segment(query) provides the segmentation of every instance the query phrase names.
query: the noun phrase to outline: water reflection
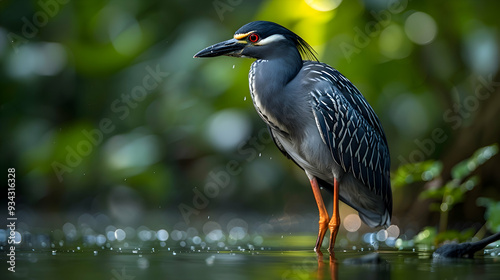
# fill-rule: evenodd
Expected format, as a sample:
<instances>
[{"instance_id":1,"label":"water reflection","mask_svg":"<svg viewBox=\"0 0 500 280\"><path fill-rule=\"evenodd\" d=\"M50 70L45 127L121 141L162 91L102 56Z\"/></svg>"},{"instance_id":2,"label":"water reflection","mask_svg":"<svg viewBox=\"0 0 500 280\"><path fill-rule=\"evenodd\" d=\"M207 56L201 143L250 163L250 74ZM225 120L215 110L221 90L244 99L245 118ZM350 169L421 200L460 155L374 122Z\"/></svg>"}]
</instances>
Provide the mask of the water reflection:
<instances>
[{"instance_id":1,"label":"water reflection","mask_svg":"<svg viewBox=\"0 0 500 280\"><path fill-rule=\"evenodd\" d=\"M328 279L337 280L338 278L338 268L337 259L335 258L335 254L334 252L330 254L329 255L329 264L328 262L329 270L328 268L330 278L326 278ZM325 265L323 253L321 251L317 251L316 254L317 254L318 264L317 275L317 279L323 280L324 279L325 269Z\"/></svg>"},{"instance_id":2,"label":"water reflection","mask_svg":"<svg viewBox=\"0 0 500 280\"><path fill-rule=\"evenodd\" d=\"M124 267L126 275L137 279L178 278L180 274L185 279L304 279L416 279L429 278L430 272L440 276L436 279L461 277L479 273L477 277L500 274L499 251L490 251L481 259L469 263L447 264L433 264L431 259L432 247L424 250L413 244L413 235L408 231L402 232L396 224L386 229L365 233L362 228L350 232L358 227L358 218L353 214L341 233L333 255L316 253L311 249L315 236L302 233L285 215L266 219L244 217L234 214L221 216L217 215L208 216L206 220L189 224L183 222L158 224L159 218L153 217L154 223L143 222L134 226L114 222L105 214L84 214L61 224L49 232L27 224L21 224L18 229L21 241L17 248L16 255L20 264L19 271L38 279L53 279L53 275L69 278L60 268L71 267L71 273L78 271L86 272L97 268L95 276L101 278L118 278L111 272L122 273ZM7 231L0 229L0 250L5 250L7 243Z\"/></svg>"},{"instance_id":3,"label":"water reflection","mask_svg":"<svg viewBox=\"0 0 500 280\"><path fill-rule=\"evenodd\" d=\"M39 279L54 279L54 274L59 279L72 278L77 273L84 273L87 279L94 276L100 279L118 279L115 274L127 275L128 279L234 279L345 279L462 279L496 279L500 272L499 257L484 256L471 260L459 260L449 263L433 263L429 253L425 259L420 252L390 250L388 251L371 252L356 250L337 250L334 255L315 253L310 249L292 250L277 247L242 251L238 250L191 250L179 247L168 248L141 248L130 250L123 248L116 248L112 250L90 250L83 248L73 250L27 251L20 251L16 254L18 263L23 265L16 266L16 275Z\"/></svg>"}]
</instances>

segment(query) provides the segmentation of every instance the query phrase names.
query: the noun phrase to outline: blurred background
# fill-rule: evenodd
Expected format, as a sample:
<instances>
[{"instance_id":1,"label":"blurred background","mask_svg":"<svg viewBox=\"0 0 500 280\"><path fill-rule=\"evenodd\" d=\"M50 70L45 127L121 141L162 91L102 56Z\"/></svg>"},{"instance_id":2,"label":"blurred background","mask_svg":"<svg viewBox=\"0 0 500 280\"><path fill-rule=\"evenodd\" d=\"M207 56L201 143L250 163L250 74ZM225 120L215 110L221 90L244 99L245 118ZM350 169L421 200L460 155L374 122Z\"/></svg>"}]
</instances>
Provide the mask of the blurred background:
<instances>
[{"instance_id":1,"label":"blurred background","mask_svg":"<svg viewBox=\"0 0 500 280\"><path fill-rule=\"evenodd\" d=\"M15 168L16 181L15 196L18 238L34 246L49 247L59 240L101 245L133 238L181 242L181 246L216 242L221 247L243 240L259 246L265 238L316 234L318 217L315 203L305 174L278 151L254 109L249 93L247 75L252 60L228 58L192 59L193 54L211 44L231 38L235 30L254 19L274 21L296 32L314 47L320 60L336 68L355 84L378 114L386 132L391 152L394 204L393 227L383 232L362 226L354 210L342 205L341 246L362 240L362 232L375 232L378 241L392 240L389 244L427 240L434 245L440 233L450 239L469 239L500 230L500 177L496 143L500 142L499 1L447 1L449 2L396 0L291 0L250 1L246 0L185 1L176 0L86 1L55 0L24 1L0 1L0 155L0 168L5 175L8 168ZM3 189L0 217L7 217L7 190ZM9 232L2 229L0 241L4 243ZM312 236L303 243L312 247L314 240Z\"/></svg>"}]
</instances>

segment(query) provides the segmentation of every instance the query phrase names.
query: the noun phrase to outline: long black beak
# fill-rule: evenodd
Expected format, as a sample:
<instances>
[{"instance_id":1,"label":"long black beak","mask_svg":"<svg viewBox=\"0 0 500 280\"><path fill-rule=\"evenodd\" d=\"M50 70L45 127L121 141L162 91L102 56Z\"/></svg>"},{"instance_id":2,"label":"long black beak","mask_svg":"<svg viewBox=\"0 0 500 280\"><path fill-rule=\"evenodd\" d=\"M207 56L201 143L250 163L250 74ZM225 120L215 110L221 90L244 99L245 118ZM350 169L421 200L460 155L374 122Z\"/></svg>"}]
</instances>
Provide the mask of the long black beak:
<instances>
[{"instance_id":1,"label":"long black beak","mask_svg":"<svg viewBox=\"0 0 500 280\"><path fill-rule=\"evenodd\" d=\"M208 47L200 51L194 55L194 58L201 57L214 57L223 55L230 56L241 56L241 52L246 45L247 44L243 43L234 38L229 40L218 43Z\"/></svg>"}]
</instances>

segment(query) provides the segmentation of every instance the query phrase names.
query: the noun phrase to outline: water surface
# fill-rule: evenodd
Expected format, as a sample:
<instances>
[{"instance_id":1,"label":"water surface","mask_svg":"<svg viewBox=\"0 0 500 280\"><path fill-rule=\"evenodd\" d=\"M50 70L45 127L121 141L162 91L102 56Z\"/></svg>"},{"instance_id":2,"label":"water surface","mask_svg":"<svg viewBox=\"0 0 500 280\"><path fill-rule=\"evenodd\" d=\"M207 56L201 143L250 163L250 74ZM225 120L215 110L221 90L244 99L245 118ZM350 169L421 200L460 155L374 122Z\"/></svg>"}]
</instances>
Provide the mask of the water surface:
<instances>
[{"instance_id":1,"label":"water surface","mask_svg":"<svg viewBox=\"0 0 500 280\"><path fill-rule=\"evenodd\" d=\"M500 256L479 256L474 259L457 260L446 262L433 262L430 252L398 251L399 250L377 251L381 259L376 263L353 264L353 259L373 254L374 250L340 250L335 252L335 260L331 261L326 255L318 261L318 256L309 248L288 250L272 248L246 249L242 248L224 251L195 249L179 248L143 249L139 248L127 250L116 249L90 250L84 249L76 250L18 251L16 261L16 273L11 273L5 270L1 274L3 279L114 279L118 280L149 279L351 279L477 279L500 279ZM6 259L2 251L2 260Z\"/></svg>"}]
</instances>

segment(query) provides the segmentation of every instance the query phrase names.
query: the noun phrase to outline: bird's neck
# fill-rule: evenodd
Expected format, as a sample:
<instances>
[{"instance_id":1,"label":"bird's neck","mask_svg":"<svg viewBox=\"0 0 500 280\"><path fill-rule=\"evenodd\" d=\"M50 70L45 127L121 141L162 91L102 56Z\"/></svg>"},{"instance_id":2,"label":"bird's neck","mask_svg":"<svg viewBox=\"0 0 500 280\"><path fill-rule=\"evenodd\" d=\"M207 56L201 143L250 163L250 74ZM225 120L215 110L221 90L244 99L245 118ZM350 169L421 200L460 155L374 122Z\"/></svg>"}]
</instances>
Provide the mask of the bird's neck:
<instances>
[{"instance_id":1,"label":"bird's neck","mask_svg":"<svg viewBox=\"0 0 500 280\"><path fill-rule=\"evenodd\" d=\"M267 59L260 59L254 62L252 66L252 70L255 71L255 84L259 93L263 94L270 93L278 93L297 75L302 67L303 63L302 59L297 51L297 54L285 56L277 58Z\"/></svg>"},{"instance_id":2,"label":"bird's neck","mask_svg":"<svg viewBox=\"0 0 500 280\"><path fill-rule=\"evenodd\" d=\"M266 59L259 59L252 64L251 70L249 75L250 89L253 101L257 111L261 117L269 126L287 134L291 134L289 123L294 121L291 112L286 111L297 106L291 103L297 102L295 97L285 90L286 86L296 77L302 67L303 62L298 51L296 56L284 56L277 58L265 60Z\"/></svg>"}]
</instances>

